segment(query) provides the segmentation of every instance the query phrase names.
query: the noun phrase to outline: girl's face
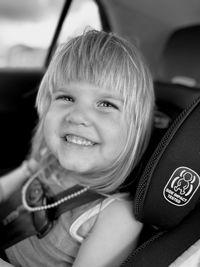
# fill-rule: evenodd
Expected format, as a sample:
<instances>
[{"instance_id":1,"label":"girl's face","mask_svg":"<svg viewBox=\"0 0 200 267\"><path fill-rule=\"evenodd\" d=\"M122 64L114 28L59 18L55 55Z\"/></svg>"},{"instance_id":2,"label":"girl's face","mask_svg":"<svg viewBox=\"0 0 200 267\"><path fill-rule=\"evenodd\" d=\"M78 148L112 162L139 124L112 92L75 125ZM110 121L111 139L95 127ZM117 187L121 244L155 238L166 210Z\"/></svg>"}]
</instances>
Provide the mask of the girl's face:
<instances>
[{"instance_id":1,"label":"girl's face","mask_svg":"<svg viewBox=\"0 0 200 267\"><path fill-rule=\"evenodd\" d=\"M77 173L81 173L89 171L95 171L107 167L116 160L122 151L126 143L128 132L128 126L123 113L123 99L118 93L107 89L100 88L91 84L79 82L72 82L61 88L57 88L52 97L52 101L46 116L44 123L44 133L47 144L52 152L58 159L61 165L66 169Z\"/></svg>"}]
</instances>

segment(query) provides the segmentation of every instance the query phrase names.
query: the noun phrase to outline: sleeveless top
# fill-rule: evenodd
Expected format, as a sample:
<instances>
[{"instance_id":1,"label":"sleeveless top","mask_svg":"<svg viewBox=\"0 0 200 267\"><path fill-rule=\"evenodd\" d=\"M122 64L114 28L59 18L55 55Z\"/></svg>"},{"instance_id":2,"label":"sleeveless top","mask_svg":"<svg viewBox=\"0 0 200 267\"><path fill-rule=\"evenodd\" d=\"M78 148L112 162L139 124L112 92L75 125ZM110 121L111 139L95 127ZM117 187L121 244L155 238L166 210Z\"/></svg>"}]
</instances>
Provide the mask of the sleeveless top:
<instances>
[{"instance_id":1,"label":"sleeveless top","mask_svg":"<svg viewBox=\"0 0 200 267\"><path fill-rule=\"evenodd\" d=\"M6 250L6 254L11 264L17 267L64 267L72 266L82 242L87 236L90 232L95 223L99 213L114 201L120 199L119 194L108 197L103 200L97 200L91 203L86 204L76 208L70 211L63 213L55 223L54 227L51 230L46 236L39 240L37 236L33 236L26 239L7 249Z\"/></svg>"}]
</instances>

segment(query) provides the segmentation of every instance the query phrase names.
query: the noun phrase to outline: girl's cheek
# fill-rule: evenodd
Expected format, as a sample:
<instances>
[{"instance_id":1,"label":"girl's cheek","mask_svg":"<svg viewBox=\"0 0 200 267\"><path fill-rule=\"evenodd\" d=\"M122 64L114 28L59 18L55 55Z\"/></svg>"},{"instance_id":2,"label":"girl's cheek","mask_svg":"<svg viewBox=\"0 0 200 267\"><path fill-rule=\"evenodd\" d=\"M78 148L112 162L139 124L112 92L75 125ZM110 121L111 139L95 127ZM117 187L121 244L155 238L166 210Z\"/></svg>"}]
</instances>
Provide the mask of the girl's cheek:
<instances>
[{"instance_id":1,"label":"girl's cheek","mask_svg":"<svg viewBox=\"0 0 200 267\"><path fill-rule=\"evenodd\" d=\"M98 118L103 121L109 121L117 123L119 123L120 120L121 122L121 116L118 116L120 115L114 112L101 112L103 111L99 112L96 114L97 118Z\"/></svg>"},{"instance_id":2,"label":"girl's cheek","mask_svg":"<svg viewBox=\"0 0 200 267\"><path fill-rule=\"evenodd\" d=\"M50 117L48 113L47 116L45 118L43 126L44 137L47 138L50 133L51 135L51 131L52 125L53 127L52 120L50 119L51 115Z\"/></svg>"}]
</instances>

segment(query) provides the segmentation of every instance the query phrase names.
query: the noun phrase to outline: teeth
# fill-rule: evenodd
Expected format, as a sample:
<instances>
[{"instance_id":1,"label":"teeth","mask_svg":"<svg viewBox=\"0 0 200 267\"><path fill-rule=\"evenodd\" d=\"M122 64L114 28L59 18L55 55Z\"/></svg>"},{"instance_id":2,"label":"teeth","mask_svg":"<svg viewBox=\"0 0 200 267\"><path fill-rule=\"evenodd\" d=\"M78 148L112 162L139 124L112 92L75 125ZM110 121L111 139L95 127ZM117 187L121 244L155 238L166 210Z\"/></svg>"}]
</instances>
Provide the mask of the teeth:
<instances>
[{"instance_id":1,"label":"teeth","mask_svg":"<svg viewBox=\"0 0 200 267\"><path fill-rule=\"evenodd\" d=\"M67 142L79 145L86 146L90 146L94 145L94 143L88 140L87 140L84 138L72 135L67 135L66 138Z\"/></svg>"}]
</instances>

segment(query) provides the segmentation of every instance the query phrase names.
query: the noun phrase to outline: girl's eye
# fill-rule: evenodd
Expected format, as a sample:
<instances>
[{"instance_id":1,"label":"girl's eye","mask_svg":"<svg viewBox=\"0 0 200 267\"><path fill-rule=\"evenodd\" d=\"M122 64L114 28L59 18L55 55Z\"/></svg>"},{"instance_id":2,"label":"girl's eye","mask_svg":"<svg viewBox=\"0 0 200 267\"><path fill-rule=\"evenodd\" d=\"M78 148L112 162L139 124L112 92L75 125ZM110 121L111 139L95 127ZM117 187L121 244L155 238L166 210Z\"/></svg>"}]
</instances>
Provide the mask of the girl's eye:
<instances>
[{"instance_id":1,"label":"girl's eye","mask_svg":"<svg viewBox=\"0 0 200 267\"><path fill-rule=\"evenodd\" d=\"M98 106L100 107L111 108L118 109L118 107L114 104L108 101L101 101Z\"/></svg>"},{"instance_id":2,"label":"girl's eye","mask_svg":"<svg viewBox=\"0 0 200 267\"><path fill-rule=\"evenodd\" d=\"M59 95L54 98L57 100L62 100L70 102L74 102L74 100L71 96L65 95Z\"/></svg>"}]
</instances>

